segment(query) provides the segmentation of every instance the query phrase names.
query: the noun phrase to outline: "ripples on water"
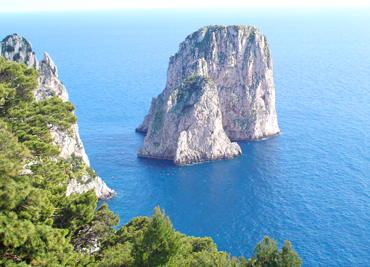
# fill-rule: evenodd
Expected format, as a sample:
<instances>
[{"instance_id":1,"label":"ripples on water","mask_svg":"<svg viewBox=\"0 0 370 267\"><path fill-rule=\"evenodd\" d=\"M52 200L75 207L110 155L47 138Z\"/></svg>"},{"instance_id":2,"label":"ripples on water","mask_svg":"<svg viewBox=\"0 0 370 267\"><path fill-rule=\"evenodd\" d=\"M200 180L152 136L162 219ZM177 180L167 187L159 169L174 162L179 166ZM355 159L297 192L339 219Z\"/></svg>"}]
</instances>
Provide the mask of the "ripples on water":
<instances>
[{"instance_id":1,"label":"ripples on water","mask_svg":"<svg viewBox=\"0 0 370 267\"><path fill-rule=\"evenodd\" d=\"M135 216L150 216L157 205L165 209L176 229L189 235L212 237L221 249L236 255L250 256L253 247L266 235L274 237L281 246L284 240L290 240L306 266L370 266L370 218L369 157L370 129L369 125L370 103L370 52L370 9L279 9L199 10L72 12L2 14L0 28L2 37L15 32L31 41L40 60L44 51L48 52L59 68L59 74L69 93L71 102L76 105L81 135L92 165L109 186L117 191L117 196L107 202L112 210L120 215L122 225ZM136 158L138 146L142 144L144 136L134 131L149 109L151 97L159 94L164 89L169 56L177 52L179 43L189 34L201 27L210 24L241 24L257 26L267 37L273 55L278 119L282 134L264 141L239 143L244 154L239 158L190 166L176 167L171 162Z\"/></svg>"}]
</instances>

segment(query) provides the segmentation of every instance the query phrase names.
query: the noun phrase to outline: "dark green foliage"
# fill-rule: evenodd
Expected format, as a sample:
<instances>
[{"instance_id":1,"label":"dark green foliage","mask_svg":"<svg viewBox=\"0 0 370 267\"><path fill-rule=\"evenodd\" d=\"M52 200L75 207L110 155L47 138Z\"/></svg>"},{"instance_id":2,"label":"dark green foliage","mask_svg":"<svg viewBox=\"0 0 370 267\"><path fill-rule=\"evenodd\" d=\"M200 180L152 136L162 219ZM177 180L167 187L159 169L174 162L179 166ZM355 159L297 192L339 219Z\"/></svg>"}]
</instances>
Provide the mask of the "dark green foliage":
<instances>
[{"instance_id":1,"label":"dark green foliage","mask_svg":"<svg viewBox=\"0 0 370 267\"><path fill-rule=\"evenodd\" d=\"M6 100L8 100L12 98L14 98L15 94L16 94L16 90L13 88L11 88L5 84L0 84L0 111L3 111Z\"/></svg>"},{"instance_id":2,"label":"dark green foliage","mask_svg":"<svg viewBox=\"0 0 370 267\"><path fill-rule=\"evenodd\" d=\"M72 112L74 111L74 106L68 102L64 102L58 97L53 97L39 102L33 102L20 103L8 110L8 113L5 117L12 121L12 125L13 131L18 138L22 142L31 150L34 155L54 156L59 154L58 148L53 145L49 129L53 124L64 130L70 128L77 120L75 116Z\"/></svg>"},{"instance_id":3,"label":"dark green foliage","mask_svg":"<svg viewBox=\"0 0 370 267\"><path fill-rule=\"evenodd\" d=\"M138 244L142 242L143 237L143 233L147 230L150 221L148 217L135 217L128 223L119 229L116 233L111 235L101 243L100 254L96 257L100 260L97 262L97 266L135 266L134 264L135 260L132 254L132 251L134 244Z\"/></svg>"},{"instance_id":4,"label":"dark green foliage","mask_svg":"<svg viewBox=\"0 0 370 267\"><path fill-rule=\"evenodd\" d=\"M106 241L102 243L102 250L109 247L119 243L122 244L129 242L127 243L138 243L137 241L142 239L144 231L146 231L151 220L147 217L135 217L128 223L122 227L113 235L108 239L104 240Z\"/></svg>"},{"instance_id":5,"label":"dark green foliage","mask_svg":"<svg viewBox=\"0 0 370 267\"><path fill-rule=\"evenodd\" d=\"M221 266L228 266L231 264L230 257L227 253L223 252L219 252L216 245L211 238L207 237L204 238L188 237L184 235L181 235L180 242L180 249L178 254L169 261L168 266L174 267L179 266L200 266L204 267Z\"/></svg>"},{"instance_id":6,"label":"dark green foliage","mask_svg":"<svg viewBox=\"0 0 370 267\"><path fill-rule=\"evenodd\" d=\"M37 188L44 189L50 191L55 199L64 196L66 189L68 180L68 176L64 170L70 166L64 163L62 159L57 161L46 158L40 158L34 163L38 163L30 166L29 169L33 172L32 179L32 185Z\"/></svg>"},{"instance_id":7,"label":"dark green foliage","mask_svg":"<svg viewBox=\"0 0 370 267\"><path fill-rule=\"evenodd\" d=\"M90 167L87 167L86 170L90 177L96 177L97 175L94 170Z\"/></svg>"},{"instance_id":8,"label":"dark green foliage","mask_svg":"<svg viewBox=\"0 0 370 267\"><path fill-rule=\"evenodd\" d=\"M16 137L14 137L10 131L8 124L0 120L0 175L7 175L13 177L17 176L17 175L22 169L21 165L27 157L31 156L28 150L23 145L19 143Z\"/></svg>"},{"instance_id":9,"label":"dark green foliage","mask_svg":"<svg viewBox=\"0 0 370 267\"><path fill-rule=\"evenodd\" d=\"M116 231L113 227L117 227L119 223L118 215L109 210L107 204L103 204L96 210L91 221L86 224L82 223L78 223L84 227L75 229L71 241L74 246L75 250L80 250L88 247L93 244L97 242L102 243L113 235L114 235Z\"/></svg>"},{"instance_id":10,"label":"dark green foliage","mask_svg":"<svg viewBox=\"0 0 370 267\"><path fill-rule=\"evenodd\" d=\"M179 236L172 227L172 223L165 215L163 210L163 214L158 207L154 209L154 214L149 223L147 229L143 233L143 238L141 242L135 244L133 248L133 253L135 260L136 266L163 266L168 262L170 258L176 255L179 249Z\"/></svg>"},{"instance_id":11,"label":"dark green foliage","mask_svg":"<svg viewBox=\"0 0 370 267\"><path fill-rule=\"evenodd\" d=\"M263 240L256 246L253 252L254 254L249 262L253 262L253 266L270 266L268 267L278 266L279 261L278 263L279 253L277 247L276 241L273 239L270 240L266 235Z\"/></svg>"},{"instance_id":12,"label":"dark green foliage","mask_svg":"<svg viewBox=\"0 0 370 267\"><path fill-rule=\"evenodd\" d=\"M266 235L263 240L259 243L257 245L254 250L254 254L247 262L243 257L241 260L241 266L260 267L296 267L301 266L302 262L297 253L291 250L292 247L290 241L285 241L281 251L278 250L276 242L274 239L270 239Z\"/></svg>"},{"instance_id":13,"label":"dark green foliage","mask_svg":"<svg viewBox=\"0 0 370 267\"><path fill-rule=\"evenodd\" d=\"M0 240L1 244L0 259L0 263L7 265L12 263L26 263L32 266L64 266L71 263L76 262L77 254L73 252L72 247L68 242L68 239L64 238L68 234L68 230L55 229L48 225L36 224L24 219L19 218L15 212L0 213Z\"/></svg>"},{"instance_id":14,"label":"dark green foliage","mask_svg":"<svg viewBox=\"0 0 370 267\"><path fill-rule=\"evenodd\" d=\"M116 230L112 227L117 227L119 223L120 219L119 220L118 214L114 214L113 212L108 209L108 205L107 204L103 204L95 211L93 219L89 224L89 226L90 224L92 229L94 229L96 236L101 240L105 240L109 238L112 234L116 233Z\"/></svg>"},{"instance_id":15,"label":"dark green foliage","mask_svg":"<svg viewBox=\"0 0 370 267\"><path fill-rule=\"evenodd\" d=\"M280 265L283 266L287 266L291 267L296 266L301 266L302 262L301 258L298 256L297 252L291 250L292 248L292 246L290 242L289 241L285 241L281 251L280 254Z\"/></svg>"},{"instance_id":16,"label":"dark green foliage","mask_svg":"<svg viewBox=\"0 0 370 267\"><path fill-rule=\"evenodd\" d=\"M131 254L132 248L132 243L123 243L125 244L118 243L117 245L109 247L108 249L104 250L104 251L99 258L98 262L97 260L95 266L101 267L122 266L129 267L133 267L137 265L133 265L135 261Z\"/></svg>"},{"instance_id":17,"label":"dark green foliage","mask_svg":"<svg viewBox=\"0 0 370 267\"><path fill-rule=\"evenodd\" d=\"M203 85L212 83L211 79L208 77L199 76L195 75L190 75L192 76L188 76L182 84L182 85L178 87L178 90L176 99L179 104L183 104L188 102L193 93L199 93L202 89Z\"/></svg>"},{"instance_id":18,"label":"dark green foliage","mask_svg":"<svg viewBox=\"0 0 370 267\"><path fill-rule=\"evenodd\" d=\"M7 100L8 101L16 101L17 104L20 100L29 101L33 100L32 90L37 87L37 82L36 78L39 78L39 73L35 69L31 68L27 68L27 66L23 63L18 64L13 62L5 61L6 58L0 57L0 81L5 87L10 88L14 88L16 91L16 98Z\"/></svg>"},{"instance_id":19,"label":"dark green foliage","mask_svg":"<svg viewBox=\"0 0 370 267\"><path fill-rule=\"evenodd\" d=\"M92 181L97 175L93 169L85 164L82 157L78 156L77 156L73 153L71 156L64 161L66 165L66 169L65 170L68 175L70 179L75 179L81 183L88 183Z\"/></svg>"},{"instance_id":20,"label":"dark green foliage","mask_svg":"<svg viewBox=\"0 0 370 267\"><path fill-rule=\"evenodd\" d=\"M58 227L63 229L68 228L74 236L78 235L79 228L83 225L87 224L92 220L94 215L94 211L97 205L97 197L93 189L89 190L89 191L79 195L73 194L68 198L64 206L59 214L60 214L54 222Z\"/></svg>"},{"instance_id":21,"label":"dark green foliage","mask_svg":"<svg viewBox=\"0 0 370 267\"><path fill-rule=\"evenodd\" d=\"M1 191L0 206L0 264L7 266L17 263L24 263L25 265L42 266L65 265L74 261L77 256L67 238L68 230L58 229L53 228L53 221L51 218L56 208L50 200L52 194L48 191L32 186L33 177L29 175L21 175L22 167L25 157L30 155L28 150L19 143L16 138L12 135L3 122L0 122L0 143L2 159L0 165L0 187Z\"/></svg>"},{"instance_id":22,"label":"dark green foliage","mask_svg":"<svg viewBox=\"0 0 370 267\"><path fill-rule=\"evenodd\" d=\"M101 250L100 260L96 266L165 266L169 263L171 258L175 257L179 252L181 244L180 239L183 235L177 232L172 227L172 223L158 207L154 209L154 214L151 218L143 217L137 217L121 228L102 243Z\"/></svg>"},{"instance_id":23,"label":"dark green foliage","mask_svg":"<svg viewBox=\"0 0 370 267\"><path fill-rule=\"evenodd\" d=\"M64 103L58 98L53 98L34 103L32 91L37 85L38 72L32 68L28 69L26 65L6 61L0 56L0 265L7 266L17 265L24 266L76 266L80 263L88 263L92 259L74 251L71 241L72 237L77 236L80 228L89 223L93 218L97 200L94 192L89 192L68 198L65 196L68 177L65 173L65 169L70 167L61 160L57 161L49 156L59 154L58 148L53 145L49 130L49 125L55 125L63 129L68 129L77 120L73 114L74 106L68 102ZM29 163L29 171L24 169L24 163Z\"/></svg>"},{"instance_id":24,"label":"dark green foliage","mask_svg":"<svg viewBox=\"0 0 370 267\"><path fill-rule=\"evenodd\" d=\"M151 126L151 131L149 137L152 137L161 127L163 123L164 113L163 111L158 111L155 115L155 117L153 122Z\"/></svg>"},{"instance_id":25,"label":"dark green foliage","mask_svg":"<svg viewBox=\"0 0 370 267\"><path fill-rule=\"evenodd\" d=\"M38 72L32 68L28 68L24 63L17 63L5 61L4 57L0 57L0 115L4 120L8 120L12 129L13 134L18 137L18 140L26 146L34 156L55 156L59 154L59 150L52 143L52 138L48 129L54 125L65 130L78 121L73 113L75 107L69 102L63 102L59 97L55 97L37 102L33 101L33 95L32 90L37 87L37 79L39 76Z\"/></svg>"}]
</instances>

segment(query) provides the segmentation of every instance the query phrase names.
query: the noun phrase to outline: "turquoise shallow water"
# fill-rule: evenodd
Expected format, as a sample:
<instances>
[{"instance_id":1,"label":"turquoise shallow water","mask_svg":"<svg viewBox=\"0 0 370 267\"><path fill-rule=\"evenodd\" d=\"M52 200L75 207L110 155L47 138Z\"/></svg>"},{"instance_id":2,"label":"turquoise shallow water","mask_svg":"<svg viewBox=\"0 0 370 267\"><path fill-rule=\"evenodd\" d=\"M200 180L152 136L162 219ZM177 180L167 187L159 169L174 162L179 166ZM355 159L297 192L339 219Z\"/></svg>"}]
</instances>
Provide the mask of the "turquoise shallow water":
<instances>
[{"instance_id":1,"label":"turquoise shallow water","mask_svg":"<svg viewBox=\"0 0 370 267\"><path fill-rule=\"evenodd\" d=\"M176 229L188 235L213 237L220 249L237 256L250 256L253 247L266 235L275 238L280 245L286 240L290 240L306 266L370 266L370 188L369 184L370 160L370 30L370 9L335 9L327 8L285 9L281 8L255 9L157 10L30 13L2 13L0 19L0 36L17 33L30 40L40 60L44 51L48 52L58 67L60 77L69 92L71 102L75 104L81 136L92 166L111 188L116 190L117 196L107 202L112 210L120 215L122 225L135 216L150 216L157 205L165 209ZM273 56L277 111L281 135L259 142L241 142L242 156L236 159L176 168L171 162L136 158L137 149L143 142L144 136L134 131L148 111L151 99L164 89L169 56L177 52L179 43L189 34L203 26L212 24L226 25L240 24L257 26L266 36Z\"/></svg>"}]
</instances>

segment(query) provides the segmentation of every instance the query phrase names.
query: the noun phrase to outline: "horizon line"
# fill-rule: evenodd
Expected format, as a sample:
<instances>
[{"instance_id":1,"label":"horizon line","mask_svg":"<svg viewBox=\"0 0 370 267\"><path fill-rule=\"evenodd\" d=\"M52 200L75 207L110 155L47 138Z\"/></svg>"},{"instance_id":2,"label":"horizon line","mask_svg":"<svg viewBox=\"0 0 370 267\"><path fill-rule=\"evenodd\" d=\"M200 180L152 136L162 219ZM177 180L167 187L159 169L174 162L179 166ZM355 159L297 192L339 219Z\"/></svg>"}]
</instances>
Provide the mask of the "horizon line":
<instances>
[{"instance_id":1,"label":"horizon line","mask_svg":"<svg viewBox=\"0 0 370 267\"><path fill-rule=\"evenodd\" d=\"M136 10L134 11L143 10L149 11L166 10L199 10L210 9L214 10L219 9L240 9L257 8L259 9L264 8L268 9L273 8L292 8L296 9L305 8L336 8L340 9L345 8L370 8L370 3L366 5L304 5L285 5L257 6L259 5L251 6L222 6L208 7L204 6L196 7L144 7L146 8L138 7L132 7L110 8L92 8L70 9L50 9L28 10L12 10L0 11L0 14L9 13L26 13L49 12L84 11L117 11Z\"/></svg>"}]
</instances>

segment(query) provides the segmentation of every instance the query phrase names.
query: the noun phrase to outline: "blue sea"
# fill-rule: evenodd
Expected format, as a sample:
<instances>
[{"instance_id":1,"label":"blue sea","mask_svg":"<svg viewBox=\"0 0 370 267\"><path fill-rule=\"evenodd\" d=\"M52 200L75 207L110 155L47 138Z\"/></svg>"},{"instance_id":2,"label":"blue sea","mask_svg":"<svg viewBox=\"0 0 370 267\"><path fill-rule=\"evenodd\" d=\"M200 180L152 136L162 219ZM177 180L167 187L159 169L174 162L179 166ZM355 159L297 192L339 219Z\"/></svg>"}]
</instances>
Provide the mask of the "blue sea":
<instances>
[{"instance_id":1,"label":"blue sea","mask_svg":"<svg viewBox=\"0 0 370 267\"><path fill-rule=\"evenodd\" d=\"M75 106L81 136L93 168L118 195L106 202L114 212L119 214L122 226L136 216L151 216L155 206L160 206L170 218L176 230L188 235L213 238L219 249L236 256L250 257L254 246L266 235L276 239L280 247L288 239L303 261L303 266L370 266L370 8L241 8L235 9L191 9L49 12L31 13L0 13L0 38L16 32L30 41L39 60L43 58L43 51L47 51L58 67L60 77L69 92L70 100ZM179 44L191 33L206 25L228 25L232 24L253 25L266 35L273 57L276 105L281 135L260 142L239 142L244 154L236 159L178 167L167 161L137 158L136 152L143 143L144 136L134 131L149 110L151 98L164 90L169 57L177 52Z\"/></svg>"}]
</instances>

